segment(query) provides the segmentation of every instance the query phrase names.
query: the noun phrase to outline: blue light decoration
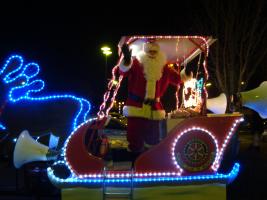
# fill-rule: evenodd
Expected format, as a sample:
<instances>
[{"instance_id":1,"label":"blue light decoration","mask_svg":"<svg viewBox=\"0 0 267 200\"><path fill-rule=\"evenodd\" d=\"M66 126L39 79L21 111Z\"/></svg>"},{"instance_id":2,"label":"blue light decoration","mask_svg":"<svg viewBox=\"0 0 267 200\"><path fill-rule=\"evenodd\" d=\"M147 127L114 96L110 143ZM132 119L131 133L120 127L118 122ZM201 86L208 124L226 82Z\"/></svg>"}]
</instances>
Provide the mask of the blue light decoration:
<instances>
[{"instance_id":1,"label":"blue light decoration","mask_svg":"<svg viewBox=\"0 0 267 200\"><path fill-rule=\"evenodd\" d=\"M40 69L39 65L35 63L29 63L25 65L22 57L18 55L11 55L6 61L4 65L0 71L0 76L7 89L7 101L13 103L21 103L24 101L30 101L34 102L43 101L51 101L61 99L65 100L71 99L72 101L76 101L79 105L79 109L72 123L72 129L74 130L80 124L86 121L88 114L91 108L90 102L83 98L80 98L70 94L60 94L44 96L40 95L40 92L45 88L45 82L42 80L35 77L39 74ZM5 128L4 126L0 124L0 128Z\"/></svg>"},{"instance_id":2,"label":"blue light decoration","mask_svg":"<svg viewBox=\"0 0 267 200\"><path fill-rule=\"evenodd\" d=\"M4 125L0 123L0 130L6 130L6 127Z\"/></svg>"},{"instance_id":3,"label":"blue light decoration","mask_svg":"<svg viewBox=\"0 0 267 200\"><path fill-rule=\"evenodd\" d=\"M202 96L202 90L204 82L203 78L199 78L201 79L197 80L196 85L196 90L199 94L199 96Z\"/></svg>"},{"instance_id":4,"label":"blue light decoration","mask_svg":"<svg viewBox=\"0 0 267 200\"><path fill-rule=\"evenodd\" d=\"M83 177L79 177L72 173L71 176L65 179L61 178L55 176L52 168L48 167L47 171L50 181L54 184L60 187L68 186L72 185L75 186L79 185L88 187L97 185L102 188L103 183L116 183L121 184L129 182L134 182L135 186L147 184L168 184L181 185L185 184L214 182L223 183L229 183L233 181L239 173L240 165L239 163L235 163L231 171L227 174L216 173L212 175L207 175L185 176L164 176L164 175L156 177L139 177L134 173L124 177L124 178L113 176L108 177L103 175L105 174L100 175L100 174L93 177L89 177L85 178ZM64 164L64 161L59 161L54 164Z\"/></svg>"}]
</instances>

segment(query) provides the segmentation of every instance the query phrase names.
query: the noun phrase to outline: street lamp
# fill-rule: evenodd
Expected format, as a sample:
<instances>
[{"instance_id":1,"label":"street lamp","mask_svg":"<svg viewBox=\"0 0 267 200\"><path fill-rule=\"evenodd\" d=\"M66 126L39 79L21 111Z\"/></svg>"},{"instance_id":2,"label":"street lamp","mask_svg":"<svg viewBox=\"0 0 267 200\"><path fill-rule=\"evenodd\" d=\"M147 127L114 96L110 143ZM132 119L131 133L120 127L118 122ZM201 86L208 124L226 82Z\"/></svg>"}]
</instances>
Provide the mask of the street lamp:
<instances>
[{"instance_id":1,"label":"street lamp","mask_svg":"<svg viewBox=\"0 0 267 200\"><path fill-rule=\"evenodd\" d=\"M112 53L110 48L106 46L105 46L101 48L102 52L105 56L105 77L107 80L107 57L112 54Z\"/></svg>"}]
</instances>

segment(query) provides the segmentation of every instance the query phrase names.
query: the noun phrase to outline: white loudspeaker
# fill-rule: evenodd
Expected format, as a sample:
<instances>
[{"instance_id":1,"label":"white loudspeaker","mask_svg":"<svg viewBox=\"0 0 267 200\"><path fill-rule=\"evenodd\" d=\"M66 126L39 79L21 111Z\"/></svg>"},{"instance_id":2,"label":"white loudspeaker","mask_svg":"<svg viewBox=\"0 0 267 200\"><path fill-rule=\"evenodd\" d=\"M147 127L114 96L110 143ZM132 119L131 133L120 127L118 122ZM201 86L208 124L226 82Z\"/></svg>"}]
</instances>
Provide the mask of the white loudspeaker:
<instances>
[{"instance_id":1,"label":"white loudspeaker","mask_svg":"<svg viewBox=\"0 0 267 200\"><path fill-rule=\"evenodd\" d=\"M227 99L225 94L223 93L222 93L217 97L209 99L207 99L207 109L216 114L224 114L226 110L227 106Z\"/></svg>"},{"instance_id":2,"label":"white loudspeaker","mask_svg":"<svg viewBox=\"0 0 267 200\"><path fill-rule=\"evenodd\" d=\"M35 141L29 134L27 130L24 130L20 135L17 140L14 151L13 155L13 159L14 165L16 168L20 168L22 165L30 162L39 161L47 161L56 159L58 152L51 150L46 146Z\"/></svg>"},{"instance_id":3,"label":"white loudspeaker","mask_svg":"<svg viewBox=\"0 0 267 200\"><path fill-rule=\"evenodd\" d=\"M265 81L261 83L260 86L254 89L248 91L242 92L241 93L242 102L242 106L244 106L254 110L263 118L267 118L267 81Z\"/></svg>"}]
</instances>

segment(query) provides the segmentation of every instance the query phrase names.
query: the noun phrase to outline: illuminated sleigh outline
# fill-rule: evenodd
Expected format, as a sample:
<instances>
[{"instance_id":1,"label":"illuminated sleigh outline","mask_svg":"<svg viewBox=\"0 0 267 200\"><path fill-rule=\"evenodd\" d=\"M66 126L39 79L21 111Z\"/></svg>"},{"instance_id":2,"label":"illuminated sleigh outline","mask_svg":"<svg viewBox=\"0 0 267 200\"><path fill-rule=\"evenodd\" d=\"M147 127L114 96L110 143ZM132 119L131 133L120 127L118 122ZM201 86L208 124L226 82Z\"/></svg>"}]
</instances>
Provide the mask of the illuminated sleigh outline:
<instances>
[{"instance_id":1,"label":"illuminated sleigh outline","mask_svg":"<svg viewBox=\"0 0 267 200\"><path fill-rule=\"evenodd\" d=\"M56 161L52 166L48 168L48 176L52 183L58 187L73 187L77 186L90 187L101 187L105 184L116 184L120 185L132 183L136 187L140 187L148 185L163 185L170 184L179 185L196 183L200 184L205 183L228 183L234 180L238 173L240 167L238 163L234 163L231 170L225 174L218 171L228 144L234 135L238 127L239 123L243 121L242 115L238 114L205 115L206 97L205 82L208 78L206 66L206 59L208 55L209 45L215 40L210 37L192 36L135 36L133 37L123 37L119 45L126 42L131 46L137 45L137 49L141 48L142 40L146 38L156 38L163 49L167 54L168 61L173 62L178 62L180 66L190 61L200 53L204 52L205 58L203 62L203 67L205 72L203 92L203 115L191 118L186 118L169 131L168 135L157 145L140 155L135 162L134 168L130 171L115 171L105 170L104 161L100 158L94 156L89 153L84 145L85 135L88 129L96 119L91 119L81 125L75 130L72 133L66 141L62 155L64 159ZM66 178L59 177L54 174L54 166L64 166L71 171L71 175ZM178 41L188 45L187 50L177 51L177 42ZM99 115L104 121L112 105L105 111L100 108ZM119 66L115 66L113 70L113 78L110 83L115 80L114 75ZM123 78L120 77L118 83L118 86ZM105 100L101 107L105 108ZM173 53L172 47L175 49L175 53ZM115 96L119 86L115 90ZM172 48L167 48L171 44ZM107 96L105 93L104 100Z\"/></svg>"}]
</instances>

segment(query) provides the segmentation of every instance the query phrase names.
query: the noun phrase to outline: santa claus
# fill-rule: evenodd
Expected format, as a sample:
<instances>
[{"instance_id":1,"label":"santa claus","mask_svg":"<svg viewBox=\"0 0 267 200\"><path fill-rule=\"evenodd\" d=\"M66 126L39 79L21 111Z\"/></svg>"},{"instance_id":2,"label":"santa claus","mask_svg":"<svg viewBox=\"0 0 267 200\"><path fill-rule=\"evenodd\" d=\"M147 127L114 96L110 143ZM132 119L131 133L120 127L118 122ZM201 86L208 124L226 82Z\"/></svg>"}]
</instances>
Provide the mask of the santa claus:
<instances>
[{"instance_id":1,"label":"santa claus","mask_svg":"<svg viewBox=\"0 0 267 200\"><path fill-rule=\"evenodd\" d=\"M127 139L129 143L128 149L132 152L136 152L136 153L144 151L144 147L154 145L159 142L160 120L165 119L165 110L164 110L160 99L166 90L169 84L178 85L191 78L192 75L187 76L184 69L181 73L166 64L166 56L160 49L160 47L155 40L150 40L143 44L143 50L135 57L131 57L131 51L126 43L121 47L123 58L119 66L121 74L128 78L128 97L123 110L123 114L128 118L127 133Z\"/></svg>"}]
</instances>

